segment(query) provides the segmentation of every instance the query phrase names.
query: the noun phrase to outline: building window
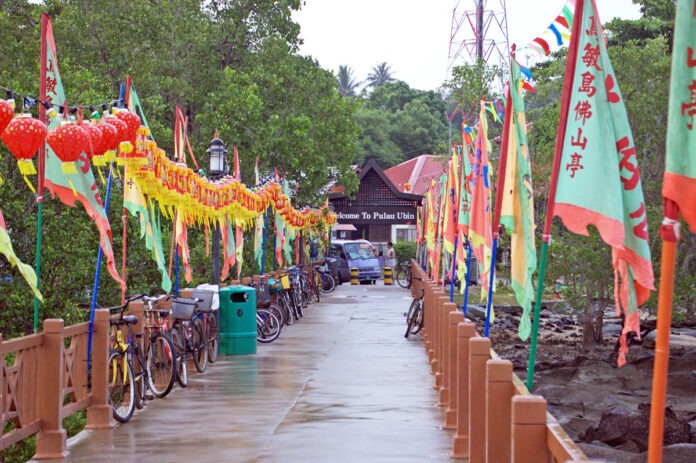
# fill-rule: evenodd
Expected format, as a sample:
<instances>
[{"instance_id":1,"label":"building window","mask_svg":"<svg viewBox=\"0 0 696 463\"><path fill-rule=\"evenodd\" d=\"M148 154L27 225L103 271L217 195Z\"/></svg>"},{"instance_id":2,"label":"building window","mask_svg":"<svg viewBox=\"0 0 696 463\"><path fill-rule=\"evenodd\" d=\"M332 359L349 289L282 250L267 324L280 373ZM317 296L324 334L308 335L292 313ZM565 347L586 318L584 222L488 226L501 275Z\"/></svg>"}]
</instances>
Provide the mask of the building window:
<instances>
[{"instance_id":1,"label":"building window","mask_svg":"<svg viewBox=\"0 0 696 463\"><path fill-rule=\"evenodd\" d=\"M396 232L396 241L400 241L415 242L416 240L416 228L411 226L407 227L398 227L397 225Z\"/></svg>"}]
</instances>

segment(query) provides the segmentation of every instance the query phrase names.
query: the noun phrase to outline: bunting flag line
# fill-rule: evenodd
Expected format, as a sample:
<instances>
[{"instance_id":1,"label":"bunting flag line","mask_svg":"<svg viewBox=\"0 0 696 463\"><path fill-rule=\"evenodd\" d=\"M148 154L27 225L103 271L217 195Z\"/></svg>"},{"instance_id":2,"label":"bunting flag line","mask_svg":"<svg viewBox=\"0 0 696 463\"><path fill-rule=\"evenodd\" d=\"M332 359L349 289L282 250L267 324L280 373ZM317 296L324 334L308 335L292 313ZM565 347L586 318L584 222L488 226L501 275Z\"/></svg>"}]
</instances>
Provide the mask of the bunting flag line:
<instances>
[{"instance_id":1,"label":"bunting flag line","mask_svg":"<svg viewBox=\"0 0 696 463\"><path fill-rule=\"evenodd\" d=\"M576 0L567 0L561 11L556 18L542 34L531 41L525 48L531 49L535 51L541 56L548 56L553 52L561 48L569 42L571 33L575 4Z\"/></svg>"},{"instance_id":2,"label":"bunting flag line","mask_svg":"<svg viewBox=\"0 0 696 463\"><path fill-rule=\"evenodd\" d=\"M640 338L638 307L646 301L654 287L648 236L647 219L637 156L624 104L606 49L602 29L592 0L576 0L577 36L572 36L569 63L574 58L573 66L567 73L564 86L565 124L562 128L560 161L558 165L555 203L550 209L554 215L559 216L568 229L577 234L588 235L587 226L594 225L605 242L612 247L612 257L615 274L615 294L617 315L624 314L624 326L620 339L618 366L625 364L625 356L628 350L627 334L634 331Z\"/></svg>"},{"instance_id":3,"label":"bunting flag line","mask_svg":"<svg viewBox=\"0 0 696 463\"><path fill-rule=\"evenodd\" d=\"M100 235L100 244L106 258L108 271L114 280L125 290L125 283L121 278L116 268L114 255L112 247L112 236L111 229L90 164L87 154L83 151L76 162L77 174L67 174L63 172L62 163L48 143L46 143L46 152L44 178L39 180L39 184L45 186L51 193L53 197L57 196L65 205L74 207L76 199L81 203L98 228ZM41 84L41 98L45 101L62 106L66 106L66 99L58 67L56 49L50 19L46 16L45 26L46 50L45 61L40 64L45 70L46 79ZM61 124L61 117L53 117L48 124L49 131ZM39 191L39 196L44 192Z\"/></svg>"},{"instance_id":4,"label":"bunting flag line","mask_svg":"<svg viewBox=\"0 0 696 463\"><path fill-rule=\"evenodd\" d=\"M2 211L0 211L0 254L4 255L12 267L16 267L38 299L43 302L43 298L38 288L38 280L34 269L29 265L22 262L15 253L9 236Z\"/></svg>"},{"instance_id":5,"label":"bunting flag line","mask_svg":"<svg viewBox=\"0 0 696 463\"><path fill-rule=\"evenodd\" d=\"M534 294L532 278L537 263L534 231L535 233L533 191L530 159L528 148L525 109L521 91L523 87L522 76L518 63L512 58L511 63L511 82L510 86L511 108L510 127L506 127L509 136L504 187L501 192L502 196L501 222L511 238L511 284L517 300L523 310L519 328L519 337L523 340L527 340L531 333L531 323L530 316Z\"/></svg>"}]
</instances>

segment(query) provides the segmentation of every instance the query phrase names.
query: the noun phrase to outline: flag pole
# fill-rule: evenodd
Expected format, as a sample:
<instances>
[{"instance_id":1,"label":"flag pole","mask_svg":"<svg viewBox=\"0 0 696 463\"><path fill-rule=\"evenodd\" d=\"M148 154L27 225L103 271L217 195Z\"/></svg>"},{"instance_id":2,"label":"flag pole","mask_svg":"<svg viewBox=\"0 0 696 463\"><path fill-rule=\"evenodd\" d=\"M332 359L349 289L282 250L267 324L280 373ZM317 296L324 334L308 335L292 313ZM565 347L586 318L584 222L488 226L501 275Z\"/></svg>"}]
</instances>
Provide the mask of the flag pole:
<instances>
[{"instance_id":1,"label":"flag pole","mask_svg":"<svg viewBox=\"0 0 696 463\"><path fill-rule=\"evenodd\" d=\"M510 82L508 82L508 87L506 91L506 104L503 128L503 137L501 143L501 150L500 161L496 191L496 199L492 227L492 232L493 238L490 270L489 289L488 294L484 333L484 337L488 337L490 325L490 315L494 290L495 274L495 265L497 252L501 211L506 172L510 129L511 124L512 102L510 90Z\"/></svg>"},{"instance_id":2,"label":"flag pole","mask_svg":"<svg viewBox=\"0 0 696 463\"><path fill-rule=\"evenodd\" d=\"M261 266L260 270L262 276L265 272L266 251L267 241L268 216L268 211L269 207L267 207L265 211L265 218L263 232L262 258L261 262Z\"/></svg>"},{"instance_id":3,"label":"flag pole","mask_svg":"<svg viewBox=\"0 0 696 463\"><path fill-rule=\"evenodd\" d=\"M40 274L42 235L43 198L45 171L46 144L45 142L40 145L39 151L38 168L37 218L37 233L36 250L35 271L37 278L37 290L40 286ZM46 101L47 90L46 86L47 70L46 66L47 56L47 29L49 21L49 16L43 12L41 20L40 76L40 101ZM38 332L39 299L35 295L34 300L33 327L34 333ZM41 103L39 106L39 119L48 127L47 110Z\"/></svg>"},{"instance_id":4,"label":"flag pole","mask_svg":"<svg viewBox=\"0 0 696 463\"><path fill-rule=\"evenodd\" d=\"M467 260L465 290L463 300L462 312L465 317L467 313L468 302L469 284L471 278L470 274L471 270L471 266L472 250L470 240L467 244Z\"/></svg>"},{"instance_id":5,"label":"flag pole","mask_svg":"<svg viewBox=\"0 0 696 463\"><path fill-rule=\"evenodd\" d=\"M659 293L654 366L653 375L648 448L648 463L661 463L662 455L664 428L664 415L666 396L669 355L669 339L671 327L672 303L676 247L680 239L679 226L679 210L677 204L671 200L665 198L664 203L665 214L660 231L663 242L661 260L661 273Z\"/></svg>"},{"instance_id":6,"label":"flag pole","mask_svg":"<svg viewBox=\"0 0 696 463\"><path fill-rule=\"evenodd\" d=\"M93 335L95 312L98 299L101 264L103 257L103 249L99 244L93 289L92 298L90 308L90 317L88 339L88 346L87 350L88 356L87 362L88 372L91 367L91 358ZM108 214L113 180L113 163L109 161L109 174L107 182L107 188L104 209L106 214ZM120 88L120 92L119 99L123 98L124 87L123 84ZM122 298L122 304L124 301Z\"/></svg>"},{"instance_id":7,"label":"flag pole","mask_svg":"<svg viewBox=\"0 0 696 463\"><path fill-rule=\"evenodd\" d=\"M122 212L122 221L123 225L122 236L122 265L121 278L124 283L121 288L121 303L124 304L125 300L127 287L126 278L127 254L127 237L128 215L128 211L124 205ZM124 107L124 97L126 106L130 103L130 91L132 83L132 79L130 75L126 75L126 79L125 90L122 85L121 97L119 101L119 108ZM126 182L126 174L127 166L124 165L123 178ZM135 150L135 146L132 148ZM125 184L124 186L124 192L125 190Z\"/></svg>"},{"instance_id":8,"label":"flag pole","mask_svg":"<svg viewBox=\"0 0 696 463\"><path fill-rule=\"evenodd\" d=\"M539 274L534 311L531 338L530 354L526 382L527 390L532 391L536 354L540 312L542 302L548 247L551 241L551 235L553 212L559 172L568 116L578 51L578 39L582 22L581 17L584 5L584 0L576 0L571 36L569 46L559 120L559 128L557 136L552 173L547 204L545 225L542 238L541 261L539 267Z\"/></svg>"}]
</instances>

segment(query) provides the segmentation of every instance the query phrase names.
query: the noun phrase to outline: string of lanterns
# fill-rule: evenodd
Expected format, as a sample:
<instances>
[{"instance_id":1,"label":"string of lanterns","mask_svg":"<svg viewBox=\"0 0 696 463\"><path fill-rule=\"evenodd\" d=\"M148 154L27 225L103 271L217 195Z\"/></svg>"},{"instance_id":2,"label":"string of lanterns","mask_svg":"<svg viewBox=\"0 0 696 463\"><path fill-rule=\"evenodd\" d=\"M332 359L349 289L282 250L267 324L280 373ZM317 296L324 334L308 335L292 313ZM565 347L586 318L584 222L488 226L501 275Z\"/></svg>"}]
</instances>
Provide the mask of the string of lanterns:
<instances>
[{"instance_id":1,"label":"string of lanterns","mask_svg":"<svg viewBox=\"0 0 696 463\"><path fill-rule=\"evenodd\" d=\"M126 166L127 180L136 182L143 193L158 201L163 213L173 219L175 208L189 225L222 222L226 216L234 216L238 223L247 225L270 206L279 213L288 226L297 229L312 229L329 227L336 223L336 216L325 206L318 209L295 209L279 185L272 181L252 190L230 175L214 181L200 175L185 165L168 159L164 151L149 138L150 130L140 124L140 117L126 109L117 109L100 117L95 110L91 121L83 120L81 108L77 109L77 119L73 120L65 115L59 125L49 131L44 123L27 113L15 114L14 105L9 100L0 100L0 137L12 154L17 158L19 169L30 188L35 191L26 176L36 174L32 160L42 143L46 142L61 161L63 173L68 176L77 174L76 163L83 151L95 166L105 166L116 160L117 165Z\"/></svg>"}]
</instances>

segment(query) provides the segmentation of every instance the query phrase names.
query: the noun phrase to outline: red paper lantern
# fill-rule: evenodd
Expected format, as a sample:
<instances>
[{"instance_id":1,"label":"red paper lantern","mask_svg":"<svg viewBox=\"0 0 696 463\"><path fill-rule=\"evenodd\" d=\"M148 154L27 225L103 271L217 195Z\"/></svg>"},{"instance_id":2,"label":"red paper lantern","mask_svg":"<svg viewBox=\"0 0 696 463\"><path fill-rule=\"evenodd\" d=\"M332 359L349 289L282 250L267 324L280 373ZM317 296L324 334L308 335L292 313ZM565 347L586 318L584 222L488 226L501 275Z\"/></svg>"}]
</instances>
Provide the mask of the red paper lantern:
<instances>
[{"instance_id":1,"label":"red paper lantern","mask_svg":"<svg viewBox=\"0 0 696 463\"><path fill-rule=\"evenodd\" d=\"M32 118L30 114L21 114L10 121L6 128L2 133L0 137L7 147L18 160L18 164L20 171L23 175L32 175L37 173L31 160L39 148L46 138L47 130L46 125L37 119Z\"/></svg>"},{"instance_id":2,"label":"red paper lantern","mask_svg":"<svg viewBox=\"0 0 696 463\"><path fill-rule=\"evenodd\" d=\"M57 156L62 162L62 169L64 174L76 174L77 170L74 164L79 158L80 154L88 148L89 140L89 134L79 125L68 122L63 122L60 126L55 128L48 133L46 140Z\"/></svg>"},{"instance_id":3,"label":"red paper lantern","mask_svg":"<svg viewBox=\"0 0 696 463\"><path fill-rule=\"evenodd\" d=\"M123 121L113 116L108 116L104 118L105 122L114 126L117 130L117 135L111 146L110 145L109 150L117 151L120 143L128 140L128 128L127 124Z\"/></svg>"},{"instance_id":4,"label":"red paper lantern","mask_svg":"<svg viewBox=\"0 0 696 463\"><path fill-rule=\"evenodd\" d=\"M135 114L125 109L120 109L116 114L116 118L126 123L127 128L125 140L121 141L130 141L134 148L136 143L136 138L137 132L140 127L140 118Z\"/></svg>"},{"instance_id":5,"label":"red paper lantern","mask_svg":"<svg viewBox=\"0 0 696 463\"><path fill-rule=\"evenodd\" d=\"M100 128L102 135L99 146L95 148L93 162L95 166L105 166L107 163L107 153L114 145L118 146L117 140L118 134L118 130L116 126L108 123L102 118L97 125Z\"/></svg>"},{"instance_id":6,"label":"red paper lantern","mask_svg":"<svg viewBox=\"0 0 696 463\"><path fill-rule=\"evenodd\" d=\"M5 100L0 100L0 133L2 133L8 125L14 116L14 110L10 104L10 103Z\"/></svg>"},{"instance_id":7,"label":"red paper lantern","mask_svg":"<svg viewBox=\"0 0 696 463\"><path fill-rule=\"evenodd\" d=\"M80 126L88 133L88 143L86 151L87 156L91 160L96 154L103 155L104 151L100 152L97 151L101 146L103 136L101 128L95 124L88 123L84 123Z\"/></svg>"}]
</instances>

